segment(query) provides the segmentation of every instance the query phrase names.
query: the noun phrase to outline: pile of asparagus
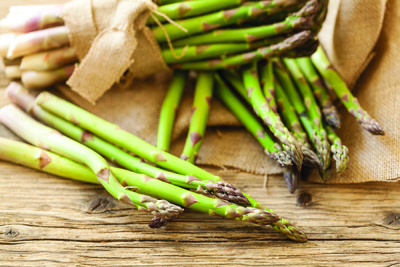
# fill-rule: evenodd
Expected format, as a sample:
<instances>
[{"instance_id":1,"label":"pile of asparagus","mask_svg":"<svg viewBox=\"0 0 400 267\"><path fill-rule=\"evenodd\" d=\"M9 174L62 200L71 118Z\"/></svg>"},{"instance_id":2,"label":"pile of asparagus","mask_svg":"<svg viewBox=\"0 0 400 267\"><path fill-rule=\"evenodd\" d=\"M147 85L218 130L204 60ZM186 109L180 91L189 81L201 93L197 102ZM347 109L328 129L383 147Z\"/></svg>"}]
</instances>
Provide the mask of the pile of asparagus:
<instances>
[{"instance_id":1,"label":"pile of asparagus","mask_svg":"<svg viewBox=\"0 0 400 267\"><path fill-rule=\"evenodd\" d=\"M342 173L347 167L349 160L349 151L335 132L341 125L341 119L333 100L339 99L342 103L364 129L375 135L385 135L382 127L363 109L329 61L321 46L311 57L291 58L272 58L248 64L236 69L222 70L215 72L200 72L198 75L188 136L181 158L190 162L194 163L196 159L205 134L206 126L210 110L210 105L213 94L227 107L259 142L267 154L281 166L285 168L284 177L289 190L292 194L299 185L302 166L318 170L323 181L328 181L335 167L337 173ZM157 148L168 151L171 134L173 127L175 114L184 88L188 73L183 71L176 71L162 107L159 126Z\"/></svg>"},{"instance_id":2,"label":"pile of asparagus","mask_svg":"<svg viewBox=\"0 0 400 267\"><path fill-rule=\"evenodd\" d=\"M306 234L286 220L281 218L271 210L264 207L249 195L242 192L219 177L151 145L118 127L70 103L47 92L43 92L36 98L20 84L12 82L6 90L6 95L12 103L0 109L0 122L31 145L6 139L0 137L0 159L9 161L63 177L81 181L100 184L113 196L120 201L150 213L154 216L149 225L154 228L162 227L169 221L179 216L183 211L183 207L190 208L211 215L250 222L260 225L271 225L275 230L296 241L303 242L307 241ZM112 161L127 169L110 167L105 159ZM46 126L33 119L28 114L43 122ZM145 162L154 163L156 167ZM134 157L132 153L139 157Z\"/></svg>"},{"instance_id":3,"label":"pile of asparagus","mask_svg":"<svg viewBox=\"0 0 400 267\"><path fill-rule=\"evenodd\" d=\"M315 35L319 30L325 18L326 12L327 0L279 0L250 2L246 0L195 0L189 1L159 0L158 12L149 17L148 24L161 48L162 55L166 63L177 69L203 70L232 68L262 59L280 55L287 57L307 56L313 53L318 45ZM0 35L0 57L5 58L6 64L6 75L12 79L20 79L27 88L42 88L65 81L71 76L78 61L74 48L69 46L68 30L63 21L63 6L46 5L44 6L12 6L8 15L0 22L0 26L11 33ZM170 24L171 19L176 23Z\"/></svg>"}]
</instances>

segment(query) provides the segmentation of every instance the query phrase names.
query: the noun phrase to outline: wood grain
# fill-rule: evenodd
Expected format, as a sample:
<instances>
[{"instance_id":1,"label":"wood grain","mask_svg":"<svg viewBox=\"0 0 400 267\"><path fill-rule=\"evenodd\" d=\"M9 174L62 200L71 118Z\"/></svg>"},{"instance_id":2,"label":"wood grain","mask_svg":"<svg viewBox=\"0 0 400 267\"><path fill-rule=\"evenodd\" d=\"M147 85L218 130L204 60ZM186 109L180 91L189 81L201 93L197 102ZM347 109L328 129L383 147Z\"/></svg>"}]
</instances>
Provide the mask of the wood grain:
<instances>
[{"instance_id":1,"label":"wood grain","mask_svg":"<svg viewBox=\"0 0 400 267\"><path fill-rule=\"evenodd\" d=\"M164 229L152 230L146 226L152 216L132 209L112 199L100 186L66 180L0 161L0 266L175 266L337 266L400 266L400 183L371 183L352 185L319 185L304 182L294 195L289 194L282 177L278 176L269 177L265 186L263 177L243 173L221 172L217 169L209 169L237 186L305 230L310 241L304 244L289 241L270 228L212 217L187 209L180 218L169 223ZM28 4L62 3L66 1L34 0L1 0L0 5L0 17L4 17L10 5ZM4 87L0 87L0 107L8 103L4 96ZM17 138L6 131L5 137Z\"/></svg>"}]
</instances>

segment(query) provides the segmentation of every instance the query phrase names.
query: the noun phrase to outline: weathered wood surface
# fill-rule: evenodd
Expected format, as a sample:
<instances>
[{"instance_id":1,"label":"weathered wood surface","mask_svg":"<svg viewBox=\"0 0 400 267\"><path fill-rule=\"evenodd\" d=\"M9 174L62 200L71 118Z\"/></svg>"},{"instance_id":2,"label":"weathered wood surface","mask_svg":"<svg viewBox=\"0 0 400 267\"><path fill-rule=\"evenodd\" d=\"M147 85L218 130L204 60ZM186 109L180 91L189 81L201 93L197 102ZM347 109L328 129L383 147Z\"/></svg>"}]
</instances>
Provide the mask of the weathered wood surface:
<instances>
[{"instance_id":1,"label":"weathered wood surface","mask_svg":"<svg viewBox=\"0 0 400 267\"><path fill-rule=\"evenodd\" d=\"M146 265L183 266L266 266L293 265L330 266L334 265L353 266L400 266L400 183L372 183L353 185L332 185L328 186L304 183L295 195L289 195L282 177L270 177L264 190L264 177L240 173L219 173L227 180L252 195L262 203L274 209L278 214L302 227L310 238L308 243L300 244L285 239L270 228L260 227L240 222L211 217L188 209L180 218L171 222L163 229L153 230L146 227L151 216L135 210L112 199L101 187L63 179L0 161L0 266L52 266L57 265L80 266L142 266ZM0 17L4 17L10 4L62 3L66 1L34 0L1 0L0 5ZM0 107L7 103L4 97L4 87L0 87Z\"/></svg>"}]
</instances>

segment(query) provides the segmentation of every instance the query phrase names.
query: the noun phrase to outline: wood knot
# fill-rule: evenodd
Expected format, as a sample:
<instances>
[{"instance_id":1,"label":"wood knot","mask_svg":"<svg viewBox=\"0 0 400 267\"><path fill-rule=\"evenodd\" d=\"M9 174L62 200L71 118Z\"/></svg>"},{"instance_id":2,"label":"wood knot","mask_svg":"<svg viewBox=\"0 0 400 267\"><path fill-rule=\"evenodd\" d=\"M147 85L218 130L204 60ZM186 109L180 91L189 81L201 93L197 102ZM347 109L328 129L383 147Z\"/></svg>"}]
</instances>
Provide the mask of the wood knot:
<instances>
[{"instance_id":1,"label":"wood knot","mask_svg":"<svg viewBox=\"0 0 400 267\"><path fill-rule=\"evenodd\" d=\"M297 198L297 204L300 206L305 207L310 205L312 201L312 197L311 194L310 194L306 192L299 194Z\"/></svg>"},{"instance_id":2,"label":"wood knot","mask_svg":"<svg viewBox=\"0 0 400 267\"><path fill-rule=\"evenodd\" d=\"M384 219L384 224L393 226L400 227L400 213L389 213Z\"/></svg>"},{"instance_id":3,"label":"wood knot","mask_svg":"<svg viewBox=\"0 0 400 267\"><path fill-rule=\"evenodd\" d=\"M5 237L9 238L13 238L19 235L19 232L16 230L11 228L7 228L6 230L5 228L4 235Z\"/></svg>"},{"instance_id":4,"label":"wood knot","mask_svg":"<svg viewBox=\"0 0 400 267\"><path fill-rule=\"evenodd\" d=\"M108 197L104 196L99 196L90 203L87 212L90 213L101 213L106 211L114 207L114 204Z\"/></svg>"}]
</instances>

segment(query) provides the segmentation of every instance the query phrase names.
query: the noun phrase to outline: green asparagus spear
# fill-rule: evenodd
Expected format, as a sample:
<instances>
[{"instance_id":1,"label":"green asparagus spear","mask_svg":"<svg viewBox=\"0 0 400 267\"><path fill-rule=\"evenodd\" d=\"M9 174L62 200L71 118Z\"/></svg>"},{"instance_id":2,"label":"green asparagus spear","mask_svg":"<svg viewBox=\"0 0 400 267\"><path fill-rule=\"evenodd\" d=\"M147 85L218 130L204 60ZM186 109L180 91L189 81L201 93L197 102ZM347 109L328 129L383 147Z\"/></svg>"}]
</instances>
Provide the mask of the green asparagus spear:
<instances>
[{"instance_id":1,"label":"green asparagus spear","mask_svg":"<svg viewBox=\"0 0 400 267\"><path fill-rule=\"evenodd\" d=\"M305 86L300 85L301 80L294 74L294 79L299 87L299 90L304 98L304 103L302 98L299 94L294 85L289 74L284 66L279 61L277 65L276 72L277 78L281 81L284 90L294 107L315 148L318 155L323 169L329 168L331 159L329 151L329 143L325 129L323 128L321 115L318 111L318 107L313 106L309 110L310 104L316 103L312 95L306 93L311 91L306 82Z\"/></svg>"},{"instance_id":2,"label":"green asparagus spear","mask_svg":"<svg viewBox=\"0 0 400 267\"><path fill-rule=\"evenodd\" d=\"M13 104L9 104L0 110L0 121L15 133L28 142L44 149L58 153L72 159L83 163L89 167L93 174L109 193L121 202L134 206L138 208L145 209L155 216L167 219L177 218L184 210L179 207L171 204L167 205L164 201L158 201L148 196L139 194L126 189L119 183L110 169L107 163L100 155L84 146L62 135L58 132L35 121L24 113L17 107ZM43 162L50 161L44 156Z\"/></svg>"},{"instance_id":3,"label":"green asparagus spear","mask_svg":"<svg viewBox=\"0 0 400 267\"><path fill-rule=\"evenodd\" d=\"M229 89L219 76L216 76L217 85L214 90L214 92L217 96L239 120L246 128L259 142L263 147L266 154L272 159L277 161L280 166L284 167L293 165L290 155L285 151L283 151L281 146L272 139L269 134L265 131L263 127L253 115Z\"/></svg>"},{"instance_id":4,"label":"green asparagus spear","mask_svg":"<svg viewBox=\"0 0 400 267\"><path fill-rule=\"evenodd\" d=\"M234 24L240 20L261 15L262 14L273 14L297 2L294 0L289 1L274 0L270 1L261 1L233 9L220 11L206 15L179 21L176 22L188 31L184 32L172 24L164 25L164 29L168 34L170 39L174 40L192 35L198 33L210 31L214 29ZM162 43L168 40L161 27L154 27L152 31L157 42Z\"/></svg>"},{"instance_id":5,"label":"green asparagus spear","mask_svg":"<svg viewBox=\"0 0 400 267\"><path fill-rule=\"evenodd\" d=\"M194 101L192 109L192 115L188 134L187 138L181 157L181 159L185 160L193 164L197 159L199 150L204 139L205 132L211 106L212 94L213 90L214 78L214 72L201 72L198 76L195 92Z\"/></svg>"},{"instance_id":6,"label":"green asparagus spear","mask_svg":"<svg viewBox=\"0 0 400 267\"><path fill-rule=\"evenodd\" d=\"M170 144L175 118L178 108L184 89L188 74L184 71L175 71L174 75L167 93L161 109L159 123L157 139L157 148L164 151L169 151Z\"/></svg>"},{"instance_id":7,"label":"green asparagus spear","mask_svg":"<svg viewBox=\"0 0 400 267\"><path fill-rule=\"evenodd\" d=\"M296 139L298 143L301 147L303 155L303 165L313 168L320 168L321 164L318 157L312 150L308 143L307 134L303 131L300 120L297 115L296 111L294 109L293 105L284 91L279 81L276 79L275 84L276 100L278 103L279 111L283 118L286 123L287 128L288 128Z\"/></svg>"},{"instance_id":8,"label":"green asparagus spear","mask_svg":"<svg viewBox=\"0 0 400 267\"><path fill-rule=\"evenodd\" d=\"M300 172L303 159L303 155L295 139L289 131L283 124L278 116L270 109L268 104L263 95L260 85L258 75L257 62L247 65L246 64L242 70L243 72L243 79L247 94L252 104L253 108L257 111L258 115L262 118L264 122L269 128L274 135L281 143L285 145L284 150L290 154L294 163Z\"/></svg>"},{"instance_id":9,"label":"green asparagus spear","mask_svg":"<svg viewBox=\"0 0 400 267\"><path fill-rule=\"evenodd\" d=\"M328 125L332 126L336 128L340 128L341 120L338 112L336 108L333 104L329 94L324 87L323 83L318 74L314 68L313 64L310 58L306 57L296 59L297 63L311 87L314 93L315 98L317 99L321 108L322 113Z\"/></svg>"},{"instance_id":10,"label":"green asparagus spear","mask_svg":"<svg viewBox=\"0 0 400 267\"><path fill-rule=\"evenodd\" d=\"M90 131L99 136L123 148L165 168L186 175L192 175L203 180L221 181L221 178L205 171L189 163L160 150L154 147L135 136L123 130L116 125L110 123L74 105L47 92L42 92L36 99L36 103L51 112ZM281 220L273 224L273 228L284 235L293 240L301 242L306 242L308 237L298 228L293 225L285 219ZM253 207L273 212L273 211L264 207L247 194L242 194L247 197Z\"/></svg>"},{"instance_id":11,"label":"green asparagus spear","mask_svg":"<svg viewBox=\"0 0 400 267\"><path fill-rule=\"evenodd\" d=\"M337 136L335 132L330 126L325 123L324 125L328 135L328 138L331 144L331 150L332 156L336 163L336 171L339 173L343 172L347 167L349 161L349 157L348 155L349 151L347 147L343 145L341 139Z\"/></svg>"},{"instance_id":12,"label":"green asparagus spear","mask_svg":"<svg viewBox=\"0 0 400 267\"><path fill-rule=\"evenodd\" d=\"M257 61L264 58L269 58L273 56L277 56L285 52L295 48L301 46L305 43L311 38L313 38L310 31L303 31L288 38L281 42L267 47L259 48L256 50L237 55L231 56L224 58L220 58L203 61L185 63L172 65L173 68L180 69L205 70L220 69L226 69L235 67Z\"/></svg>"},{"instance_id":13,"label":"green asparagus spear","mask_svg":"<svg viewBox=\"0 0 400 267\"><path fill-rule=\"evenodd\" d=\"M274 213L255 208L247 208L231 203L201 195L155 179L118 168L110 167L119 183L132 190L124 189L132 194L144 194L159 198L166 199L157 201L171 213L183 210L180 206L193 209L213 216L217 216L250 222L260 225L268 225L278 221L279 217ZM0 159L6 160L42 171L54 174L59 176L76 180L98 184L99 182L93 172L85 166L66 158L61 157L56 154L15 141L0 138ZM156 202L152 197L146 196L146 201ZM166 201L174 203L179 206L175 206Z\"/></svg>"},{"instance_id":14,"label":"green asparagus spear","mask_svg":"<svg viewBox=\"0 0 400 267\"><path fill-rule=\"evenodd\" d=\"M275 99L274 79L273 68L273 64L271 60L267 60L263 66L261 68L261 85L262 85L265 98L273 112L277 113L279 111L278 110Z\"/></svg>"},{"instance_id":15,"label":"green asparagus spear","mask_svg":"<svg viewBox=\"0 0 400 267\"><path fill-rule=\"evenodd\" d=\"M194 17L205 14L218 11L236 7L242 4L243 0L226 0L222 1L208 0L203 0L201 1L183 1L166 5L160 6L157 10L173 20ZM161 22L166 22L165 17L155 14L156 18ZM146 24L155 24L155 20L150 16Z\"/></svg>"},{"instance_id":16,"label":"green asparagus spear","mask_svg":"<svg viewBox=\"0 0 400 267\"><path fill-rule=\"evenodd\" d=\"M291 31L299 29L303 30L311 28L313 18L317 10L318 4L316 0L312 0L307 2L301 10L289 16L283 21L269 25L248 28L230 29L222 29L182 39L174 42L174 46L195 45L204 44L240 42L249 43L281 34L287 33Z\"/></svg>"},{"instance_id":17,"label":"green asparagus spear","mask_svg":"<svg viewBox=\"0 0 400 267\"><path fill-rule=\"evenodd\" d=\"M11 83L6 90L6 96L10 101L42 121L78 142L80 142L104 156L111 161L116 163L134 172L145 174L153 178L161 180L182 187L189 189L193 189L204 194L211 194L231 202L238 204L248 205L249 203L242 193L232 185L225 182L216 182L201 180L193 176L187 176L181 175L164 170L145 163L140 159L136 158L120 149L90 133L85 131L78 127L46 111L34 103L35 99L27 90L17 83Z\"/></svg>"},{"instance_id":18,"label":"green asparagus spear","mask_svg":"<svg viewBox=\"0 0 400 267\"><path fill-rule=\"evenodd\" d=\"M293 194L299 186L300 182L300 173L296 168L292 167L288 167L283 173L285 182L290 193Z\"/></svg>"},{"instance_id":19,"label":"green asparagus spear","mask_svg":"<svg viewBox=\"0 0 400 267\"><path fill-rule=\"evenodd\" d=\"M322 47L320 46L315 54L311 57L312 61L319 72L324 78L333 88L335 92L349 112L349 113L353 115L361 126L368 131L375 135L384 135L385 133L383 129L378 122L374 119L363 109L358 101L351 92L346 85L339 75L334 69L332 65L327 57L324 52Z\"/></svg>"}]
</instances>

